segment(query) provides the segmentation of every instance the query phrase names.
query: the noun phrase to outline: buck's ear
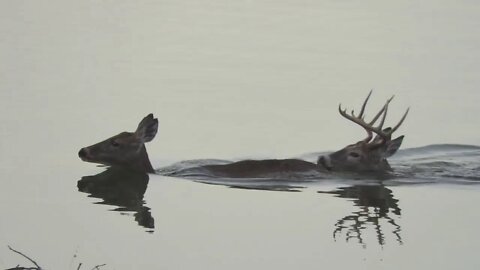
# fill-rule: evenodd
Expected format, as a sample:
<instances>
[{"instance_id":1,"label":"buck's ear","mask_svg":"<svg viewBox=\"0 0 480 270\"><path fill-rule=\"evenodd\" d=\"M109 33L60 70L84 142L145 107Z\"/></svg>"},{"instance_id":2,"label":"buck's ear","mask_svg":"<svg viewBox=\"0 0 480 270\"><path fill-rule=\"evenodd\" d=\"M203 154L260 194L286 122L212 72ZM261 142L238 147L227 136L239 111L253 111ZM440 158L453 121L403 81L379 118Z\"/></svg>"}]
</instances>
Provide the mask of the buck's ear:
<instances>
[{"instance_id":1,"label":"buck's ear","mask_svg":"<svg viewBox=\"0 0 480 270\"><path fill-rule=\"evenodd\" d=\"M389 134L387 138L388 138L389 141L391 138L391 134L388 133L392 130L390 129L392 128L388 127L382 130L385 134ZM381 136L377 135L376 135L372 142L372 143L381 142L379 141L383 140Z\"/></svg>"},{"instance_id":2,"label":"buck's ear","mask_svg":"<svg viewBox=\"0 0 480 270\"><path fill-rule=\"evenodd\" d=\"M404 136L403 135L389 142L388 143L387 148L385 153L385 157L389 157L395 154L400 147L403 141Z\"/></svg>"},{"instance_id":3,"label":"buck's ear","mask_svg":"<svg viewBox=\"0 0 480 270\"><path fill-rule=\"evenodd\" d=\"M144 142L149 142L154 139L155 136L158 130L158 119L154 118L152 113L151 115L151 113L144 118L142 120L139 124L136 131L135 132L136 137L141 141Z\"/></svg>"}]
</instances>

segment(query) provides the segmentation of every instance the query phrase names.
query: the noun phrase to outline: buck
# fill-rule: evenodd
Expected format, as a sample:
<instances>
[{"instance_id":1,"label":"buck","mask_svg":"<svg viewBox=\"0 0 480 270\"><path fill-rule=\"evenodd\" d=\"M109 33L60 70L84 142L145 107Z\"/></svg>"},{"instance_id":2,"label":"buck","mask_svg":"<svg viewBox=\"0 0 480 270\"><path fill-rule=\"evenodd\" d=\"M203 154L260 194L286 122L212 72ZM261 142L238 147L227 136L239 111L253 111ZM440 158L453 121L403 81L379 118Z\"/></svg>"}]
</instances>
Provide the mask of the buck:
<instances>
[{"instance_id":1,"label":"buck","mask_svg":"<svg viewBox=\"0 0 480 270\"><path fill-rule=\"evenodd\" d=\"M382 128L385 122L389 104L393 98L388 99L384 105L369 123L365 121L365 109L372 92L370 91L362 106L358 116L353 111L349 114L339 104L339 113L345 118L357 124L365 129L368 137L358 142L347 146L340 150L318 158L317 163L313 163L297 159L246 160L222 165L207 165L172 174L177 175L193 172L205 172L212 176L239 178L260 177L269 177L273 174L299 173L311 171L322 172L387 172L392 170L386 158L392 156L398 150L405 136L400 136L392 141L391 136L403 123L409 111L408 109L394 127ZM123 132L102 142L81 149L78 156L85 161L120 167L147 173L155 173L149 160L144 143L151 141L155 137L158 127L158 120L153 118L153 114L148 114L139 124L135 132ZM379 125L374 124L380 119ZM375 138L372 137L375 132Z\"/></svg>"},{"instance_id":2,"label":"buck","mask_svg":"<svg viewBox=\"0 0 480 270\"><path fill-rule=\"evenodd\" d=\"M342 109L341 104L338 106L339 113L345 118L355 123L364 128L367 133L366 138L354 144L349 145L340 150L330 154L319 157L316 163L330 171L343 171L366 172L380 172L393 171L387 160L387 158L395 154L401 145L404 137L403 135L392 140L392 134L401 126L409 112L409 107L398 122L393 128L388 127L383 129L389 105L393 98L388 99L383 107L368 124L364 119L365 117L365 109L372 92L371 90L367 97L363 103L360 112L356 116L353 109L349 115L346 109ZM382 117L377 127L373 125ZM373 139L373 133L377 135Z\"/></svg>"},{"instance_id":3,"label":"buck","mask_svg":"<svg viewBox=\"0 0 480 270\"><path fill-rule=\"evenodd\" d=\"M357 116L353 110L349 114L339 104L339 112L341 116L361 126L366 130L367 134L366 138L354 144L349 145L340 150L327 155L323 155L319 157L316 164L302 160L297 159L271 160L246 160L224 165L213 165L201 166L207 173L223 177L260 177L265 176L270 177L278 173L299 173L311 171L324 172L347 172L370 173L385 173L393 170L386 159L396 153L402 143L404 136L400 136L392 140L392 135L401 125L404 121L409 111L408 108L397 124L392 128L382 128L385 122L389 104L393 98L388 99L384 105L369 123L364 120L366 107L372 92L371 90L363 103L360 111ZM374 126L379 119L381 120L378 125ZM375 132L376 137L372 138Z\"/></svg>"}]
</instances>

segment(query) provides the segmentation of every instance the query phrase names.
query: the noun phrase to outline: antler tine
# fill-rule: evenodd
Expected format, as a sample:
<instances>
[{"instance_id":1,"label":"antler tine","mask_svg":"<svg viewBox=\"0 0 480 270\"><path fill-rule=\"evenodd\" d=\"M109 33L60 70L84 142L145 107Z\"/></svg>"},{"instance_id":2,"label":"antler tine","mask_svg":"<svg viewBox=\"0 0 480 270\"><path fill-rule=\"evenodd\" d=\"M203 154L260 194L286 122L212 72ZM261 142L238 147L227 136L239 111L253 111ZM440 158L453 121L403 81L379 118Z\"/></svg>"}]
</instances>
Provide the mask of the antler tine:
<instances>
[{"instance_id":1,"label":"antler tine","mask_svg":"<svg viewBox=\"0 0 480 270\"><path fill-rule=\"evenodd\" d=\"M347 114L346 109L343 109L342 111L341 105L340 103L338 108L340 114L347 119L361 126L365 129L367 133L367 137L363 140L368 143L372 138L373 136L372 131L372 127L370 126L364 121L360 118L354 116L353 112L352 111L352 115Z\"/></svg>"},{"instance_id":2,"label":"antler tine","mask_svg":"<svg viewBox=\"0 0 480 270\"><path fill-rule=\"evenodd\" d=\"M383 120L383 118L380 126L375 129L378 129L373 131L378 134L382 139L380 142L371 144L370 147L373 148L383 145L386 141L390 140L391 136L401 125L405 119L408 114L410 108L407 108L406 112L404 114L400 120L394 128L389 128L382 130ZM387 108L388 110L388 105ZM386 111L385 114L386 116ZM376 131L378 130L379 132Z\"/></svg>"},{"instance_id":3,"label":"antler tine","mask_svg":"<svg viewBox=\"0 0 480 270\"><path fill-rule=\"evenodd\" d=\"M378 143L372 144L372 147L377 145L381 145L390 139L390 136L401 126L409 112L409 107L406 111L400 120L395 127L383 130L388 110L389 103L393 100L394 96L393 96L386 101L384 105L371 121L368 124L364 119L364 114L366 106L371 95L372 91L370 92L365 100L362 105L360 113L356 116L353 109L350 114L347 113L347 109L342 109L341 103L339 106L339 111L342 116L364 128L366 131L368 136L362 141L369 143L373 137L373 133L377 134L383 139ZM375 122L381 117L380 123L375 128L374 126Z\"/></svg>"},{"instance_id":4,"label":"antler tine","mask_svg":"<svg viewBox=\"0 0 480 270\"><path fill-rule=\"evenodd\" d=\"M382 130L386 117L388 110L388 102L387 102L384 107L384 111L382 115L382 118L377 128L380 130Z\"/></svg>"},{"instance_id":5,"label":"antler tine","mask_svg":"<svg viewBox=\"0 0 480 270\"><path fill-rule=\"evenodd\" d=\"M408 115L410 107L409 109L408 107L406 111L396 126L393 128L392 129L389 133L391 134L397 130L401 125L406 118L407 114Z\"/></svg>"},{"instance_id":6,"label":"antler tine","mask_svg":"<svg viewBox=\"0 0 480 270\"><path fill-rule=\"evenodd\" d=\"M367 96L361 108L361 110L358 116L358 118L362 118L366 107L368 101L371 95L373 90L371 90Z\"/></svg>"},{"instance_id":7,"label":"antler tine","mask_svg":"<svg viewBox=\"0 0 480 270\"><path fill-rule=\"evenodd\" d=\"M387 100L385 104L382 108L377 114L371 121L369 124L369 125L373 126L373 125L387 108L389 103L393 100L394 96L394 95L389 99Z\"/></svg>"}]
</instances>

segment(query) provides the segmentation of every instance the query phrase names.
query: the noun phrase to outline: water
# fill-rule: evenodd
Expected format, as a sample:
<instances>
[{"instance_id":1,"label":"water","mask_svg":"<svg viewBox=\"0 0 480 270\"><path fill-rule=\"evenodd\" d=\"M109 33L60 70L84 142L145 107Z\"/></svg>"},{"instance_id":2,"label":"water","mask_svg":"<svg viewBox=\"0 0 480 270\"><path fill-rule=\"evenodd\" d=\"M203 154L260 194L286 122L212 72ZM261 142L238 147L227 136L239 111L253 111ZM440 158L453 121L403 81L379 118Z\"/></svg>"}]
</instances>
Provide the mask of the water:
<instances>
[{"instance_id":1,"label":"water","mask_svg":"<svg viewBox=\"0 0 480 270\"><path fill-rule=\"evenodd\" d=\"M8 249L7 245L26 253L47 269L76 269L81 262L84 270L105 263L104 269L299 269L335 268L390 269L479 269L478 251L479 157L480 95L479 89L480 5L471 1L404 1L396 3L369 1L358 4L347 1L167 1L141 1L52 1L49 5L36 1L1 1L0 6L0 208L0 269L29 263ZM323 151L337 150L364 137L364 131L337 115L338 104L357 109L371 88L375 88L366 114L371 115L394 93L386 123L392 126L409 106L410 113L397 135L405 135L403 147L390 161L396 172L386 180L354 175L275 177L271 179L229 179L162 176L162 172L200 164L228 162L250 158L300 158L312 161ZM141 118L152 111L159 120L159 134L147 147L158 175L120 174L80 161L77 150L123 131L133 131Z\"/></svg>"},{"instance_id":2,"label":"water","mask_svg":"<svg viewBox=\"0 0 480 270\"><path fill-rule=\"evenodd\" d=\"M27 171L18 172L7 179L5 170L2 175L8 189L2 189L2 242L22 250L50 268L75 268L79 262L89 265L107 263L107 269L167 268L234 268L254 267L287 269L296 266L310 270L321 264L344 268L358 266L400 269L406 267L420 267L446 269L462 263L466 269L474 269L478 264L476 253L478 242L475 237L479 221L475 206L478 201L480 171L478 165L480 147L463 145L433 145L425 147L401 150L391 162L396 171L390 179L338 176L325 179L306 178L286 179L189 179L112 171L102 167L84 166L74 169L63 166L51 171L32 167ZM5 268L23 261L5 248L1 258ZM223 162L218 160L195 160L161 168L159 172L196 164ZM45 165L50 161L38 161ZM315 154L306 154L305 159Z\"/></svg>"}]
</instances>

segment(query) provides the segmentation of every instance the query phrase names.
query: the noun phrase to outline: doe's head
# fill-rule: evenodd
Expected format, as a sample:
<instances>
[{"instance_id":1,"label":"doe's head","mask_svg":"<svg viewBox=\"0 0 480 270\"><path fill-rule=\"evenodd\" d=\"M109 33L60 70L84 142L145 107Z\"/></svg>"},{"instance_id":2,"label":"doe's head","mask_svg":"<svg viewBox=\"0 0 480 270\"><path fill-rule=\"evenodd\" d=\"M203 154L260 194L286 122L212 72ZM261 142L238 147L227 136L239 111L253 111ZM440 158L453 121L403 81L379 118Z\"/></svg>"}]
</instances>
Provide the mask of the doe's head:
<instances>
[{"instance_id":1,"label":"doe's head","mask_svg":"<svg viewBox=\"0 0 480 270\"><path fill-rule=\"evenodd\" d=\"M158 119L154 118L153 114L149 114L141 120L135 132L123 132L96 144L80 149L78 155L83 161L104 164L104 165L120 167L148 173L154 172L153 168L149 160L144 143L152 141L157 133L158 127Z\"/></svg>"}]
</instances>

